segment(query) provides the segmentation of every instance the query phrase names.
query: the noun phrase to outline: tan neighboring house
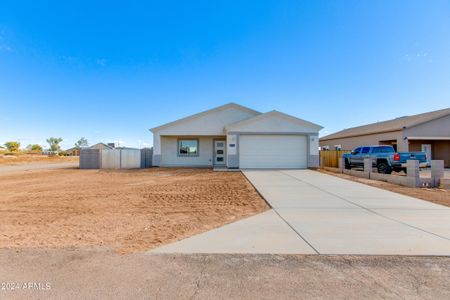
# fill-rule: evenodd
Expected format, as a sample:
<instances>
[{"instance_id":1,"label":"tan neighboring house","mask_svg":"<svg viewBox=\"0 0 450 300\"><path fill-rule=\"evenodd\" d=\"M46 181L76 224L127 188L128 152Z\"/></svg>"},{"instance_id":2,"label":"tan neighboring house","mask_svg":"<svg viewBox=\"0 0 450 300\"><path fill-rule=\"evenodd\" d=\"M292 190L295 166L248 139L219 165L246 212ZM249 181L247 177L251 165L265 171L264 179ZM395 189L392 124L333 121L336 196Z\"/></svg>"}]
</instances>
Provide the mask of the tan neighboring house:
<instances>
[{"instance_id":1,"label":"tan neighboring house","mask_svg":"<svg viewBox=\"0 0 450 300\"><path fill-rule=\"evenodd\" d=\"M366 145L392 145L398 152L417 151L426 152L428 159L444 160L445 167L450 167L450 108L409 116L402 117L391 120L346 129L321 138L319 143L322 149L326 149L333 150L337 148L344 150L351 150L359 146Z\"/></svg>"},{"instance_id":2,"label":"tan neighboring house","mask_svg":"<svg viewBox=\"0 0 450 300\"><path fill-rule=\"evenodd\" d=\"M78 147L73 147L71 148L70 148L64 151L65 152L66 152L68 156L80 156L80 148Z\"/></svg>"},{"instance_id":3,"label":"tan neighboring house","mask_svg":"<svg viewBox=\"0 0 450 300\"><path fill-rule=\"evenodd\" d=\"M113 144L98 143L88 147L84 147L82 148L91 149L97 149L99 150L112 149L114 148ZM79 147L73 147L64 151L69 155L67 156L80 156L80 152L81 148Z\"/></svg>"}]
</instances>

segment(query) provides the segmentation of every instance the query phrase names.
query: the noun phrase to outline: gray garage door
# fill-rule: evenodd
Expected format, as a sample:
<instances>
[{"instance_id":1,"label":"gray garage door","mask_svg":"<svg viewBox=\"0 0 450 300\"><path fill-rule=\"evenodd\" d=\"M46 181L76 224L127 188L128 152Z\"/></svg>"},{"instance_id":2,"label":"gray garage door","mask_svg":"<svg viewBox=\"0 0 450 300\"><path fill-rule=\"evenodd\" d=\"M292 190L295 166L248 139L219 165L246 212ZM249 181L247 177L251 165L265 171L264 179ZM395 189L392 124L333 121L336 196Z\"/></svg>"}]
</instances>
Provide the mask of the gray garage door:
<instances>
[{"instance_id":1,"label":"gray garage door","mask_svg":"<svg viewBox=\"0 0 450 300\"><path fill-rule=\"evenodd\" d=\"M239 138L239 162L240 168L307 168L307 141L306 136L298 135L241 135Z\"/></svg>"}]
</instances>

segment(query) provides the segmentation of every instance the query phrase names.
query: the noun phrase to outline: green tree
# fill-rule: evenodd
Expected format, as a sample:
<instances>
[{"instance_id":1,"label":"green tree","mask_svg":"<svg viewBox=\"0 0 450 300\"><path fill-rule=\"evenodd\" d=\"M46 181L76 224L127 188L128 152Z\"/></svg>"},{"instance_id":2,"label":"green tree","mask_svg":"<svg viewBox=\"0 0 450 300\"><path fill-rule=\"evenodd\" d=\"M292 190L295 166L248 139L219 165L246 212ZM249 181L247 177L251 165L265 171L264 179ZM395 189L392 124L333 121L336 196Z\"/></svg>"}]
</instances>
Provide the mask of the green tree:
<instances>
[{"instance_id":1,"label":"green tree","mask_svg":"<svg viewBox=\"0 0 450 300\"><path fill-rule=\"evenodd\" d=\"M14 141L9 141L11 142L7 142L4 144L8 151L13 152L18 152L20 147L20 142Z\"/></svg>"},{"instance_id":2,"label":"green tree","mask_svg":"<svg viewBox=\"0 0 450 300\"><path fill-rule=\"evenodd\" d=\"M59 151L60 149L60 145L59 145L62 140L64 139L60 138L51 137L46 140L49 145L51 151Z\"/></svg>"},{"instance_id":3,"label":"green tree","mask_svg":"<svg viewBox=\"0 0 450 300\"><path fill-rule=\"evenodd\" d=\"M79 148L82 147L87 147L88 145L88 140L86 138L82 137L75 143L75 146Z\"/></svg>"},{"instance_id":4,"label":"green tree","mask_svg":"<svg viewBox=\"0 0 450 300\"><path fill-rule=\"evenodd\" d=\"M26 146L27 150L35 152L42 152L43 150L42 146L41 146L38 144L30 144L27 147Z\"/></svg>"}]
</instances>

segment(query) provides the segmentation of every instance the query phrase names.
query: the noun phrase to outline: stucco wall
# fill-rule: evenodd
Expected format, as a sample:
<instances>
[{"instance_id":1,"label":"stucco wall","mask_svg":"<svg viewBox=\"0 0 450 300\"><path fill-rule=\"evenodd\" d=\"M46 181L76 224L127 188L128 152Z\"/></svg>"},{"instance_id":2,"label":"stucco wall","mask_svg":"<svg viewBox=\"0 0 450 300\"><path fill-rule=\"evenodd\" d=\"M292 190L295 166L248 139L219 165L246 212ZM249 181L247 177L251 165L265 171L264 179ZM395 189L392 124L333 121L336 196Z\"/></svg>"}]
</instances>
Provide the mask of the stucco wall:
<instances>
[{"instance_id":1,"label":"stucco wall","mask_svg":"<svg viewBox=\"0 0 450 300\"><path fill-rule=\"evenodd\" d=\"M238 139L237 135L233 134L229 135L227 135L227 167L230 168L237 168L239 167L238 146Z\"/></svg>"},{"instance_id":2,"label":"stucco wall","mask_svg":"<svg viewBox=\"0 0 450 300\"><path fill-rule=\"evenodd\" d=\"M404 131L404 136L409 137L450 137L450 115L445 117L441 118L415 126L410 128L406 128Z\"/></svg>"},{"instance_id":3,"label":"stucco wall","mask_svg":"<svg viewBox=\"0 0 450 300\"><path fill-rule=\"evenodd\" d=\"M208 167L213 165L213 140L221 137L198 137L199 145L199 156L178 156L178 137L170 137L162 136L161 139L161 150L162 150L160 166L193 166Z\"/></svg>"},{"instance_id":4,"label":"stucco wall","mask_svg":"<svg viewBox=\"0 0 450 300\"><path fill-rule=\"evenodd\" d=\"M258 114L252 112L231 107L213 113L209 113L189 120L160 129L157 133L162 136L166 135L223 135L225 127L233 123L253 117Z\"/></svg>"},{"instance_id":5,"label":"stucco wall","mask_svg":"<svg viewBox=\"0 0 450 300\"><path fill-rule=\"evenodd\" d=\"M352 150L357 147L364 145L376 145L380 144L380 141L387 140L396 140L398 144L399 151L407 151L407 143L405 144L401 131L397 131L393 132L367 135L363 136L354 137L338 139L326 140L324 141L321 139L319 143L321 147L325 146L329 146L331 151L334 149L334 145L341 145L342 150Z\"/></svg>"}]
</instances>

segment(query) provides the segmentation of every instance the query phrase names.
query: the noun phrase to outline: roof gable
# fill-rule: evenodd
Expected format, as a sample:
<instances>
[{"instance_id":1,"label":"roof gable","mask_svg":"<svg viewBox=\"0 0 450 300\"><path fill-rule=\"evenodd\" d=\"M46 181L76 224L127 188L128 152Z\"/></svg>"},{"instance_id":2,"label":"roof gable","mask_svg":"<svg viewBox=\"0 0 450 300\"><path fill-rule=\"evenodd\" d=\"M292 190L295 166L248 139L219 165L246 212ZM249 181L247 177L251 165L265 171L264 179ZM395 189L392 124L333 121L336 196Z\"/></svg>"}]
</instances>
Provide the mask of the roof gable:
<instances>
[{"instance_id":1,"label":"roof gable","mask_svg":"<svg viewBox=\"0 0 450 300\"><path fill-rule=\"evenodd\" d=\"M437 119L441 118L445 116L450 115L450 108L429 112L415 115L402 117L390 120L370 124L351 128L340 131L326 136L321 138L323 141L332 139L345 138L364 135L388 132L398 131L415 126Z\"/></svg>"},{"instance_id":2,"label":"roof gable","mask_svg":"<svg viewBox=\"0 0 450 300\"><path fill-rule=\"evenodd\" d=\"M274 110L236 123L230 125L226 127L227 131L231 132L235 131L240 132L285 132L289 133L302 132L310 132L312 133L320 131L323 127L314 123Z\"/></svg>"},{"instance_id":3,"label":"roof gable","mask_svg":"<svg viewBox=\"0 0 450 300\"><path fill-rule=\"evenodd\" d=\"M112 149L114 148L102 142L98 143L97 143L86 148L94 149L99 148L103 148L101 147L105 148Z\"/></svg>"},{"instance_id":4,"label":"roof gable","mask_svg":"<svg viewBox=\"0 0 450 300\"><path fill-rule=\"evenodd\" d=\"M251 109L234 103L230 103L212 109L177 120L154 128L150 129L153 133L172 135L206 135L223 134L226 126L233 123L259 115L261 113Z\"/></svg>"}]
</instances>

